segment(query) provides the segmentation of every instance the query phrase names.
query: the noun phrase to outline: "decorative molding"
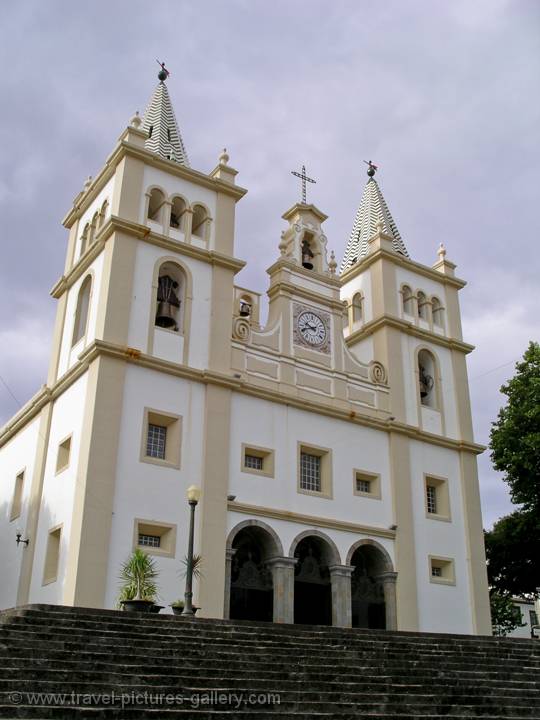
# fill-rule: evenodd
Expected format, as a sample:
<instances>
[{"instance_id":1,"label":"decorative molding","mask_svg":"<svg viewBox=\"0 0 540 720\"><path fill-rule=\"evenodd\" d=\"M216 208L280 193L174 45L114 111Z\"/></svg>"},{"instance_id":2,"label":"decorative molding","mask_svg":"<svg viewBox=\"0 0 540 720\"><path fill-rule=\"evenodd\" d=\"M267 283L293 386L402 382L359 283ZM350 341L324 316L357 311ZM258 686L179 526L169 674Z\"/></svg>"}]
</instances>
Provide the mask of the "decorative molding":
<instances>
[{"instance_id":1,"label":"decorative molding","mask_svg":"<svg viewBox=\"0 0 540 720\"><path fill-rule=\"evenodd\" d=\"M369 373L371 381L376 384L380 384L387 385L387 374L383 364L378 361L371 361Z\"/></svg>"},{"instance_id":2,"label":"decorative molding","mask_svg":"<svg viewBox=\"0 0 540 720\"><path fill-rule=\"evenodd\" d=\"M251 335L251 326L248 320L247 320L242 317L238 317L233 320L233 329L232 333L234 338L247 343L250 341Z\"/></svg>"}]
</instances>

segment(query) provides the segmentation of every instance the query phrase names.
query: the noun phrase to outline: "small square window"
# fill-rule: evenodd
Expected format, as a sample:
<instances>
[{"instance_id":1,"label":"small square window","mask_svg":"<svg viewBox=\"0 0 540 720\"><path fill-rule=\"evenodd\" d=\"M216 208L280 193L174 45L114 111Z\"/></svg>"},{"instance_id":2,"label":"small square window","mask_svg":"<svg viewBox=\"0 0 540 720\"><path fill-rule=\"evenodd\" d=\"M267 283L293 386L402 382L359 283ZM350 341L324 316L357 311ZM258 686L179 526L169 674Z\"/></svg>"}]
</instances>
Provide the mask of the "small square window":
<instances>
[{"instance_id":1,"label":"small square window","mask_svg":"<svg viewBox=\"0 0 540 720\"><path fill-rule=\"evenodd\" d=\"M180 464L182 433L182 419L179 415L166 414L149 408L145 408L143 420L143 428L140 455L141 462L155 463L159 465L179 468Z\"/></svg>"},{"instance_id":2,"label":"small square window","mask_svg":"<svg viewBox=\"0 0 540 720\"><path fill-rule=\"evenodd\" d=\"M71 442L71 436L63 440L59 445L57 454L56 469L56 474L57 474L68 468L70 462Z\"/></svg>"},{"instance_id":3,"label":"small square window","mask_svg":"<svg viewBox=\"0 0 540 720\"><path fill-rule=\"evenodd\" d=\"M154 458L165 459L165 453L167 433L167 427L149 423L148 426L146 455Z\"/></svg>"},{"instance_id":4,"label":"small square window","mask_svg":"<svg viewBox=\"0 0 540 720\"><path fill-rule=\"evenodd\" d=\"M261 447L242 444L241 471L247 473L254 475L261 475L269 477L274 477L274 451L270 449Z\"/></svg>"},{"instance_id":5,"label":"small square window","mask_svg":"<svg viewBox=\"0 0 540 720\"><path fill-rule=\"evenodd\" d=\"M456 585L453 559L449 558L429 556L429 565L430 581L436 583L450 585Z\"/></svg>"},{"instance_id":6,"label":"small square window","mask_svg":"<svg viewBox=\"0 0 540 720\"><path fill-rule=\"evenodd\" d=\"M447 521L451 521L449 500L448 479L436 476L424 475L424 485L425 507L426 517L430 519Z\"/></svg>"},{"instance_id":7,"label":"small square window","mask_svg":"<svg viewBox=\"0 0 540 720\"><path fill-rule=\"evenodd\" d=\"M310 446L298 443L298 491L310 494L315 494L326 498L330 498L332 493L332 466L331 451L327 449L314 446Z\"/></svg>"},{"instance_id":8,"label":"small square window","mask_svg":"<svg viewBox=\"0 0 540 720\"><path fill-rule=\"evenodd\" d=\"M355 469L353 472L353 494L374 499L381 499L380 476L381 475L377 474Z\"/></svg>"},{"instance_id":9,"label":"small square window","mask_svg":"<svg viewBox=\"0 0 540 720\"><path fill-rule=\"evenodd\" d=\"M172 524L141 519L135 519L134 524L133 547L134 550L138 548L143 549L150 555L157 555L167 557L174 557L176 548L176 525Z\"/></svg>"}]
</instances>

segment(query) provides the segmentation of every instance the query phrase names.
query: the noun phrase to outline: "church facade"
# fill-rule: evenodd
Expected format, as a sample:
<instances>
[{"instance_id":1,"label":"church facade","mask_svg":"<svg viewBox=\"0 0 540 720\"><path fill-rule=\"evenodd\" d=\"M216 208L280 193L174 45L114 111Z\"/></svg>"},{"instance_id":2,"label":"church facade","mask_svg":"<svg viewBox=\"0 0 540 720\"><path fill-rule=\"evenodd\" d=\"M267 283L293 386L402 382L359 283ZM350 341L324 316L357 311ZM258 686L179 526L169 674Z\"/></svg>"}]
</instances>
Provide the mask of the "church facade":
<instances>
[{"instance_id":1,"label":"church facade","mask_svg":"<svg viewBox=\"0 0 540 720\"><path fill-rule=\"evenodd\" d=\"M201 616L442 632L491 634L476 457L483 448L474 444L465 357L473 348L462 340L458 292L464 285L442 247L432 268L411 260L369 164L367 181L341 267L327 250L323 211L303 201L283 213L284 227L268 277L268 319L261 325L260 293L234 283L245 262L235 257L235 206L244 196L225 150L209 175L191 168L162 74L143 118L135 114L96 178L88 180L63 222L69 232L65 268L51 292L58 304L47 383L0 432L0 607L36 602L115 608L121 564L136 547L156 558L160 596L165 605L183 596L182 563L188 544L187 488L195 483L202 491L196 514L195 550L201 557L201 575L195 583L195 600Z\"/></svg>"}]
</instances>

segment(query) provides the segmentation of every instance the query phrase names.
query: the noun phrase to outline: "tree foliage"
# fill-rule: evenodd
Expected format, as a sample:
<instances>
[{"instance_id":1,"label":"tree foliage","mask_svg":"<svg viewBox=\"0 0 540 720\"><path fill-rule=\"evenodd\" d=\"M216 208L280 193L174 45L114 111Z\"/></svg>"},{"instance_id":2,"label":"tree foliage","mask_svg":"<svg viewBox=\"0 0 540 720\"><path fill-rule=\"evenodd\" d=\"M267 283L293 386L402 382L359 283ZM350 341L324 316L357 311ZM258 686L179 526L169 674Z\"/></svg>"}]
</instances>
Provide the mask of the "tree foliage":
<instances>
[{"instance_id":1,"label":"tree foliage","mask_svg":"<svg viewBox=\"0 0 540 720\"><path fill-rule=\"evenodd\" d=\"M510 596L496 592L491 592L490 597L491 616L492 624L493 634L497 636L506 636L518 627L523 627L526 625L521 620L521 613L518 607L513 604Z\"/></svg>"},{"instance_id":2,"label":"tree foliage","mask_svg":"<svg viewBox=\"0 0 540 720\"><path fill-rule=\"evenodd\" d=\"M522 504L524 509L540 511L540 345L536 342L531 342L521 362L516 363L516 374L506 385L501 386L501 392L507 396L507 403L499 412L497 420L492 426L490 437L491 458L494 468L505 473L504 480L510 486L512 501L517 504Z\"/></svg>"}]
</instances>

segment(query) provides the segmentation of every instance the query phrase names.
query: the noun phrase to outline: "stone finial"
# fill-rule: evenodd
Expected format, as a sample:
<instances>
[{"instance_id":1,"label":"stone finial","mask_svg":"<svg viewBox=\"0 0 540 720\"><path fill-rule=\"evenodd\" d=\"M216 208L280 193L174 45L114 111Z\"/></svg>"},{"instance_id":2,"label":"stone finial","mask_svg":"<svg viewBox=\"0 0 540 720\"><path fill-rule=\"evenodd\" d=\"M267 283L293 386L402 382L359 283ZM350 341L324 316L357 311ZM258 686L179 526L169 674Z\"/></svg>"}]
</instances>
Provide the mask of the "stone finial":
<instances>
[{"instance_id":1,"label":"stone finial","mask_svg":"<svg viewBox=\"0 0 540 720\"><path fill-rule=\"evenodd\" d=\"M142 123L142 119L139 114L139 111L137 110L130 120L130 126L135 128L138 129Z\"/></svg>"},{"instance_id":2,"label":"stone finial","mask_svg":"<svg viewBox=\"0 0 540 720\"><path fill-rule=\"evenodd\" d=\"M385 230L385 226L382 220L379 220L376 224L376 229L378 233L384 233Z\"/></svg>"},{"instance_id":3,"label":"stone finial","mask_svg":"<svg viewBox=\"0 0 540 720\"><path fill-rule=\"evenodd\" d=\"M92 183L92 176L88 176L84 183L83 188L84 191L87 191L91 185Z\"/></svg>"},{"instance_id":4,"label":"stone finial","mask_svg":"<svg viewBox=\"0 0 540 720\"><path fill-rule=\"evenodd\" d=\"M227 165L230 158L227 152L226 148L224 148L222 152L219 156L218 161L220 165Z\"/></svg>"},{"instance_id":5,"label":"stone finial","mask_svg":"<svg viewBox=\"0 0 540 720\"><path fill-rule=\"evenodd\" d=\"M446 254L446 249L443 243L441 242L438 249L437 253L439 258L439 261L444 261Z\"/></svg>"},{"instance_id":6,"label":"stone finial","mask_svg":"<svg viewBox=\"0 0 540 720\"><path fill-rule=\"evenodd\" d=\"M337 263L335 256L334 250L331 251L330 260L328 266L331 274L335 274L336 273Z\"/></svg>"}]
</instances>

